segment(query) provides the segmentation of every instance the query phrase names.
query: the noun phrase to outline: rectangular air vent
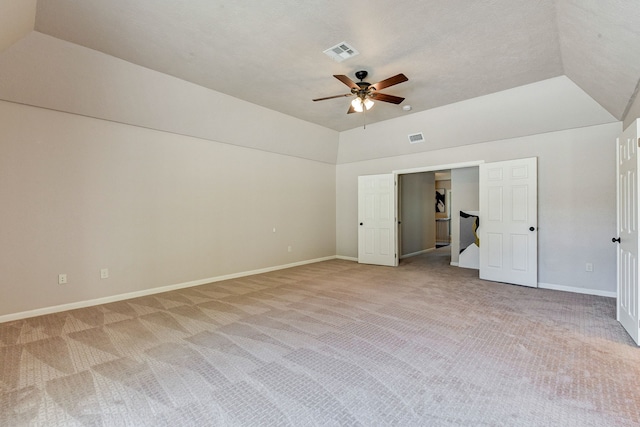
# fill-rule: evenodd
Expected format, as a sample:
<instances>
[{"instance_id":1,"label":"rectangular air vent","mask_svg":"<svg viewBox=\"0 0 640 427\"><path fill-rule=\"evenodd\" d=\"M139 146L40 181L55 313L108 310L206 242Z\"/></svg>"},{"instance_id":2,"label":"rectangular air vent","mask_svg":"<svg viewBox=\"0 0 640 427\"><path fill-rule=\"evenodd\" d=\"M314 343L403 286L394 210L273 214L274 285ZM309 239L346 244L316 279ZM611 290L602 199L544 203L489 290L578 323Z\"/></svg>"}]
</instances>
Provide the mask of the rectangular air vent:
<instances>
[{"instance_id":1,"label":"rectangular air vent","mask_svg":"<svg viewBox=\"0 0 640 427\"><path fill-rule=\"evenodd\" d=\"M342 42L324 51L323 52L336 62L341 62L347 59L359 54L359 52L351 46L345 42Z\"/></svg>"},{"instance_id":2,"label":"rectangular air vent","mask_svg":"<svg viewBox=\"0 0 640 427\"><path fill-rule=\"evenodd\" d=\"M422 132L419 133L411 134L408 135L409 141L412 144L421 143L425 141L424 136Z\"/></svg>"}]
</instances>

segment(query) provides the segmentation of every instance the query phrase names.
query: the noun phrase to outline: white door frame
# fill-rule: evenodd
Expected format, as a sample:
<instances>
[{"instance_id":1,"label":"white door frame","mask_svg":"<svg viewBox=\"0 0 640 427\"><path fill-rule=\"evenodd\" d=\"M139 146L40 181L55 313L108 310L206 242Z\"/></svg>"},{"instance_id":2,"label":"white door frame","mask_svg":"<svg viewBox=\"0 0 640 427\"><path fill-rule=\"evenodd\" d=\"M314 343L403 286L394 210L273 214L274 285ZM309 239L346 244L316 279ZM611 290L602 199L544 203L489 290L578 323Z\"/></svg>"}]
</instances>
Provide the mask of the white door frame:
<instances>
[{"instance_id":1,"label":"white door frame","mask_svg":"<svg viewBox=\"0 0 640 427\"><path fill-rule=\"evenodd\" d=\"M463 168L478 166L486 162L483 160L477 160L479 161L474 161L458 163L446 164L442 165L428 166L416 168L397 170L392 171L393 174L398 175L415 173L426 172L432 172L444 170Z\"/></svg>"}]
</instances>

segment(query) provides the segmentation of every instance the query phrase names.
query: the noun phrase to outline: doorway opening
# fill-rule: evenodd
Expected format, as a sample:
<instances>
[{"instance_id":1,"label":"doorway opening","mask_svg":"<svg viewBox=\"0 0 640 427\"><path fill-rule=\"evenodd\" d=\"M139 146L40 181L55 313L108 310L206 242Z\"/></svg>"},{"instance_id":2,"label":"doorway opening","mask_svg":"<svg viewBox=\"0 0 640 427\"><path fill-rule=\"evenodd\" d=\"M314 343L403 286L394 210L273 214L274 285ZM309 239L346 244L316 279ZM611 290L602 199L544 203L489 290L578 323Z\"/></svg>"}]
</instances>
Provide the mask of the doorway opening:
<instances>
[{"instance_id":1,"label":"doorway opening","mask_svg":"<svg viewBox=\"0 0 640 427\"><path fill-rule=\"evenodd\" d=\"M468 235L466 228L461 230L461 222L460 211L477 213L479 209L479 166L482 162L456 164L420 169L394 171L398 179L398 250L400 262L404 263L421 260L425 262L432 262L427 258L432 257L440 259L439 264L459 266L461 249L464 253L468 245L466 242ZM462 267L478 269L477 262L470 264L466 261ZM441 263L444 256L448 258L446 264ZM462 226L467 227L467 221L463 219ZM461 241L461 236L466 238L465 242Z\"/></svg>"},{"instance_id":2,"label":"doorway opening","mask_svg":"<svg viewBox=\"0 0 640 427\"><path fill-rule=\"evenodd\" d=\"M476 220L481 219L480 232L477 236L477 220L475 226L476 242L480 242L478 254L477 268L481 279L533 287L537 287L537 157L494 162L487 164L483 162L449 165L451 172L452 217L451 248L457 247L456 230L460 225L460 216L457 225L455 219L462 212L455 200L463 200L456 184L455 174L467 172L474 174L474 191L470 193L478 200ZM358 263L398 266L400 255L398 232L402 224L398 216L398 177L402 175L444 170L445 166L399 171L388 174L358 176L358 215L359 219L358 244ZM451 264L456 265L455 257L460 254L451 250ZM402 233L406 240L408 235L406 231ZM435 193L435 175L433 175L434 188Z\"/></svg>"}]
</instances>

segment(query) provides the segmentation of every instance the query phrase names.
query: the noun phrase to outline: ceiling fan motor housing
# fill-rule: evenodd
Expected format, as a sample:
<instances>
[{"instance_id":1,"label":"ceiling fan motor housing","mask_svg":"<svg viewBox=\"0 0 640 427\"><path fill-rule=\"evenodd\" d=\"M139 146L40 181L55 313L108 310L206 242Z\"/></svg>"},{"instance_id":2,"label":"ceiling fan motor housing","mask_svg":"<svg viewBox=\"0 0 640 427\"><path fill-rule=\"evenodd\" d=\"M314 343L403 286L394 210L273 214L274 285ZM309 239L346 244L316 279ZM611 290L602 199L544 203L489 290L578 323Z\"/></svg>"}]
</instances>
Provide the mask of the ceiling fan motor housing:
<instances>
[{"instance_id":1,"label":"ceiling fan motor housing","mask_svg":"<svg viewBox=\"0 0 640 427\"><path fill-rule=\"evenodd\" d=\"M362 81L363 79L367 77L368 73L367 71L361 70L362 71L357 71L355 74L356 78Z\"/></svg>"},{"instance_id":2,"label":"ceiling fan motor housing","mask_svg":"<svg viewBox=\"0 0 640 427\"><path fill-rule=\"evenodd\" d=\"M352 88L351 92L355 95L364 100L367 97L371 95L369 88L371 85L370 83L363 81L367 76L369 72L362 70L355 73L356 78L361 81L354 83L360 88Z\"/></svg>"}]
</instances>

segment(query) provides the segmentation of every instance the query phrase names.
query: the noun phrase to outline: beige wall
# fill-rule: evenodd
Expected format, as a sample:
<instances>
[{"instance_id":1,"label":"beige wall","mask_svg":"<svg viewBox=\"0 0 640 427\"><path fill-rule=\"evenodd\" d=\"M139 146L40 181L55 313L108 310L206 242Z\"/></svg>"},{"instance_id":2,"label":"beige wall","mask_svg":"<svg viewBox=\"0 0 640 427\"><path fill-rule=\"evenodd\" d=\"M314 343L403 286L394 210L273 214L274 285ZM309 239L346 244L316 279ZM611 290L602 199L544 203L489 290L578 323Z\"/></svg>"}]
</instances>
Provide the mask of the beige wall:
<instances>
[{"instance_id":1,"label":"beige wall","mask_svg":"<svg viewBox=\"0 0 640 427\"><path fill-rule=\"evenodd\" d=\"M343 132L339 134L338 164L415 154L473 144L493 141L602 124L620 122L608 112L567 77L562 76L428 110L410 114L391 120L375 123ZM425 142L417 144L410 144L406 135L423 131Z\"/></svg>"},{"instance_id":2,"label":"beige wall","mask_svg":"<svg viewBox=\"0 0 640 427\"><path fill-rule=\"evenodd\" d=\"M172 77L78 45L60 40L34 31L0 54L0 99L13 102L67 112L240 146L334 164L337 158L338 132Z\"/></svg>"},{"instance_id":3,"label":"beige wall","mask_svg":"<svg viewBox=\"0 0 640 427\"><path fill-rule=\"evenodd\" d=\"M36 0L0 0L0 52L19 40L34 29L35 17L37 2Z\"/></svg>"},{"instance_id":4,"label":"beige wall","mask_svg":"<svg viewBox=\"0 0 640 427\"><path fill-rule=\"evenodd\" d=\"M615 248L610 242L615 230L615 140L620 132L622 124L570 80L563 76L409 115L397 119L372 124L365 129L355 129L340 133L337 172L337 255L347 257L357 257L356 196L357 175L389 173L396 171L442 167L446 165L482 161L488 162L531 157L538 157L539 281L544 286L610 295L616 295ZM405 135L423 130L426 140L423 144L409 144ZM594 272L585 272L587 262L594 263ZM453 199L457 200L455 185L452 181Z\"/></svg>"},{"instance_id":5,"label":"beige wall","mask_svg":"<svg viewBox=\"0 0 640 427\"><path fill-rule=\"evenodd\" d=\"M611 244L611 237L616 233L615 192L615 140L621 130L621 122L502 140L407 155L337 165L337 192L337 255L357 258L357 175L388 173L392 171L483 160L487 162L538 156L538 238L539 282L548 285L578 289L588 292L616 293L615 246ZM585 272L586 262L594 262L594 272ZM453 190L455 199L455 184L452 182Z\"/></svg>"},{"instance_id":6,"label":"beige wall","mask_svg":"<svg viewBox=\"0 0 640 427\"><path fill-rule=\"evenodd\" d=\"M0 101L0 201L0 263L2 294L0 301L0 316L47 307L110 296L335 255L335 165L59 112ZM68 285L57 285L58 273L68 274ZM100 268L109 268L111 278L104 280L99 278Z\"/></svg>"}]
</instances>

